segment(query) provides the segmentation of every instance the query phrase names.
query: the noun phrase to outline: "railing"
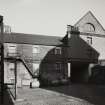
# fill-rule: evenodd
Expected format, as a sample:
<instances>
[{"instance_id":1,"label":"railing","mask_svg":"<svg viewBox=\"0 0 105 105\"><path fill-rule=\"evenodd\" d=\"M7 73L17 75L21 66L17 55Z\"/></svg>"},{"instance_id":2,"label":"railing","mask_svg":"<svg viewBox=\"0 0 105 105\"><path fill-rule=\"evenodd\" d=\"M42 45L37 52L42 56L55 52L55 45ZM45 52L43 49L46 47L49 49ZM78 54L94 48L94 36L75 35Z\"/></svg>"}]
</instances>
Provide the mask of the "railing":
<instances>
[{"instance_id":1,"label":"railing","mask_svg":"<svg viewBox=\"0 0 105 105\"><path fill-rule=\"evenodd\" d=\"M16 101L16 99L17 94L16 91L17 91L16 84L16 79L15 78L11 78L11 83L5 83L5 84L7 87L8 91L12 96Z\"/></svg>"},{"instance_id":2,"label":"railing","mask_svg":"<svg viewBox=\"0 0 105 105\"><path fill-rule=\"evenodd\" d=\"M20 58L22 61L24 63L25 67L28 69L29 72L32 75L33 78L38 77L37 71L35 73L33 69L33 63L31 61L33 60L33 58L30 59L28 58L27 60L26 56L22 54ZM31 63L30 62L31 62Z\"/></svg>"},{"instance_id":3,"label":"railing","mask_svg":"<svg viewBox=\"0 0 105 105\"><path fill-rule=\"evenodd\" d=\"M31 57L27 57L23 54L17 53L7 53L7 59L8 57L11 58L16 58L20 59L30 74L33 78L38 77L38 74L36 72L38 71L34 72L33 69L33 62L32 64L33 58ZM37 75L36 76L36 74L37 74Z\"/></svg>"},{"instance_id":4,"label":"railing","mask_svg":"<svg viewBox=\"0 0 105 105\"><path fill-rule=\"evenodd\" d=\"M7 57L18 58L16 57L21 57L21 54L19 53L7 53Z\"/></svg>"},{"instance_id":5,"label":"railing","mask_svg":"<svg viewBox=\"0 0 105 105\"><path fill-rule=\"evenodd\" d=\"M21 59L25 66L33 77L33 71L32 64L28 63L27 64L27 60L25 56L23 55L21 55L20 59Z\"/></svg>"}]
</instances>

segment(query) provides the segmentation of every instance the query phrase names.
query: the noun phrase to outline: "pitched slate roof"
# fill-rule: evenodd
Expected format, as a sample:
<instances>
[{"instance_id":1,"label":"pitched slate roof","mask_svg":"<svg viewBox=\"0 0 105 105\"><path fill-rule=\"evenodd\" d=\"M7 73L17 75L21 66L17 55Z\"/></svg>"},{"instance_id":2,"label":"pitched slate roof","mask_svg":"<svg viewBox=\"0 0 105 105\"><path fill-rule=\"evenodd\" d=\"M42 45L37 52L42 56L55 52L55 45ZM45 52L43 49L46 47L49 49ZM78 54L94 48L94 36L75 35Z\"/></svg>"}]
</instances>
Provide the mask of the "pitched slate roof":
<instances>
[{"instance_id":1,"label":"pitched slate roof","mask_svg":"<svg viewBox=\"0 0 105 105\"><path fill-rule=\"evenodd\" d=\"M52 36L48 36L35 34L31 34L17 33L13 33L9 34L4 34L4 43L12 43L27 44L31 44L35 45L33 44L40 45L56 45L54 46L58 45L61 45L62 44L61 39L62 41L62 37Z\"/></svg>"}]
</instances>

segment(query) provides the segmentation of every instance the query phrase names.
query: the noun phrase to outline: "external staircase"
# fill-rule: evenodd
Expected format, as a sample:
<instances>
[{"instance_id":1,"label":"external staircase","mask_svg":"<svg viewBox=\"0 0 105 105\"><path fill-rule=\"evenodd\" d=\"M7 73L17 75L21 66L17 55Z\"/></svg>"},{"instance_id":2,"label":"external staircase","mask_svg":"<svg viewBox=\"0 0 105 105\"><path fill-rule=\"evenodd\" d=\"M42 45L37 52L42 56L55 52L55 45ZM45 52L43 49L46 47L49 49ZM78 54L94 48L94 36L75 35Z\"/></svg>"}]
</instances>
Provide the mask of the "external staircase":
<instances>
[{"instance_id":1,"label":"external staircase","mask_svg":"<svg viewBox=\"0 0 105 105\"><path fill-rule=\"evenodd\" d=\"M33 64L29 62L32 62L32 58L30 59L26 59L26 58L23 54L22 56L21 54L20 59L30 74L33 78L38 77L34 74L36 74L33 69ZM37 72L37 71L36 70L36 72Z\"/></svg>"},{"instance_id":2,"label":"external staircase","mask_svg":"<svg viewBox=\"0 0 105 105\"><path fill-rule=\"evenodd\" d=\"M4 59L11 60L11 59L15 59L15 60L22 62L25 67L29 73L32 76L32 78L35 78L39 76L35 74L38 74L37 72L39 71L36 71L34 72L34 70L33 70L33 58L28 58L24 55L23 54L10 54L10 55L9 54L7 54L8 56ZM12 55L15 55L15 56L12 56ZM10 56L11 55L11 56Z\"/></svg>"}]
</instances>

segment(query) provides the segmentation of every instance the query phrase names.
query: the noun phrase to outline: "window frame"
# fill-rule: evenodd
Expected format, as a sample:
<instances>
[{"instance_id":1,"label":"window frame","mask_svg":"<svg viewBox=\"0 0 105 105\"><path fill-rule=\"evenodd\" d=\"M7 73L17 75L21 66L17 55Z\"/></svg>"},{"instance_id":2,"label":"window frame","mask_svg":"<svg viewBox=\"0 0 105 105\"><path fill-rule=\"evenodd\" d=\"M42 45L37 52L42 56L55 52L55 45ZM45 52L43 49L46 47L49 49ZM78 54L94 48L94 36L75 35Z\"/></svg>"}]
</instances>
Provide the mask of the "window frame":
<instances>
[{"instance_id":1,"label":"window frame","mask_svg":"<svg viewBox=\"0 0 105 105\"><path fill-rule=\"evenodd\" d=\"M32 48L32 54L34 55L35 54L39 54L40 52L40 50L38 45L34 45ZM36 52L35 50L36 48Z\"/></svg>"},{"instance_id":2,"label":"window frame","mask_svg":"<svg viewBox=\"0 0 105 105\"><path fill-rule=\"evenodd\" d=\"M10 43L12 44L8 44L7 47L8 51L7 49L7 54L11 56L16 56L17 54L17 44Z\"/></svg>"},{"instance_id":3,"label":"window frame","mask_svg":"<svg viewBox=\"0 0 105 105\"><path fill-rule=\"evenodd\" d=\"M93 38L91 36L87 36L87 42L90 46L91 45L93 44Z\"/></svg>"},{"instance_id":4,"label":"window frame","mask_svg":"<svg viewBox=\"0 0 105 105\"><path fill-rule=\"evenodd\" d=\"M55 70L60 72L62 69L62 63L60 62L56 62L55 65Z\"/></svg>"},{"instance_id":5,"label":"window frame","mask_svg":"<svg viewBox=\"0 0 105 105\"><path fill-rule=\"evenodd\" d=\"M55 52L55 55L61 55L62 53L61 47L56 47L55 50L54 54Z\"/></svg>"},{"instance_id":6,"label":"window frame","mask_svg":"<svg viewBox=\"0 0 105 105\"><path fill-rule=\"evenodd\" d=\"M91 23L85 23L84 26L84 31L89 32L95 32L95 26Z\"/></svg>"}]
</instances>

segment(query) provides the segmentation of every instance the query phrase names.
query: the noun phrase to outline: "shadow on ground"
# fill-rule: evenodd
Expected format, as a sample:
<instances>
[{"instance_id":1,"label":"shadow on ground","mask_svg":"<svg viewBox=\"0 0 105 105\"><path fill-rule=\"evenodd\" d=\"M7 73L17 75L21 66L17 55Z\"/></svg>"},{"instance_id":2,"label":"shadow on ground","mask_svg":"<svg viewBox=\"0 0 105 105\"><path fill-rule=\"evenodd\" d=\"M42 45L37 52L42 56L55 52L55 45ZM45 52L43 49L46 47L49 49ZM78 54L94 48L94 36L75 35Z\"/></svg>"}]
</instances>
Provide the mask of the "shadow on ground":
<instances>
[{"instance_id":1,"label":"shadow on ground","mask_svg":"<svg viewBox=\"0 0 105 105\"><path fill-rule=\"evenodd\" d=\"M8 91L6 86L5 85L4 94L4 101L2 100L0 100L0 105L14 105L14 104L10 95Z\"/></svg>"},{"instance_id":2,"label":"shadow on ground","mask_svg":"<svg viewBox=\"0 0 105 105\"><path fill-rule=\"evenodd\" d=\"M99 85L85 84L72 84L70 85L63 86L49 87L51 86L47 87L42 87L45 89L54 91L65 94L66 95L72 96L75 97L86 100L87 101L95 105L105 105L105 85Z\"/></svg>"}]
</instances>

